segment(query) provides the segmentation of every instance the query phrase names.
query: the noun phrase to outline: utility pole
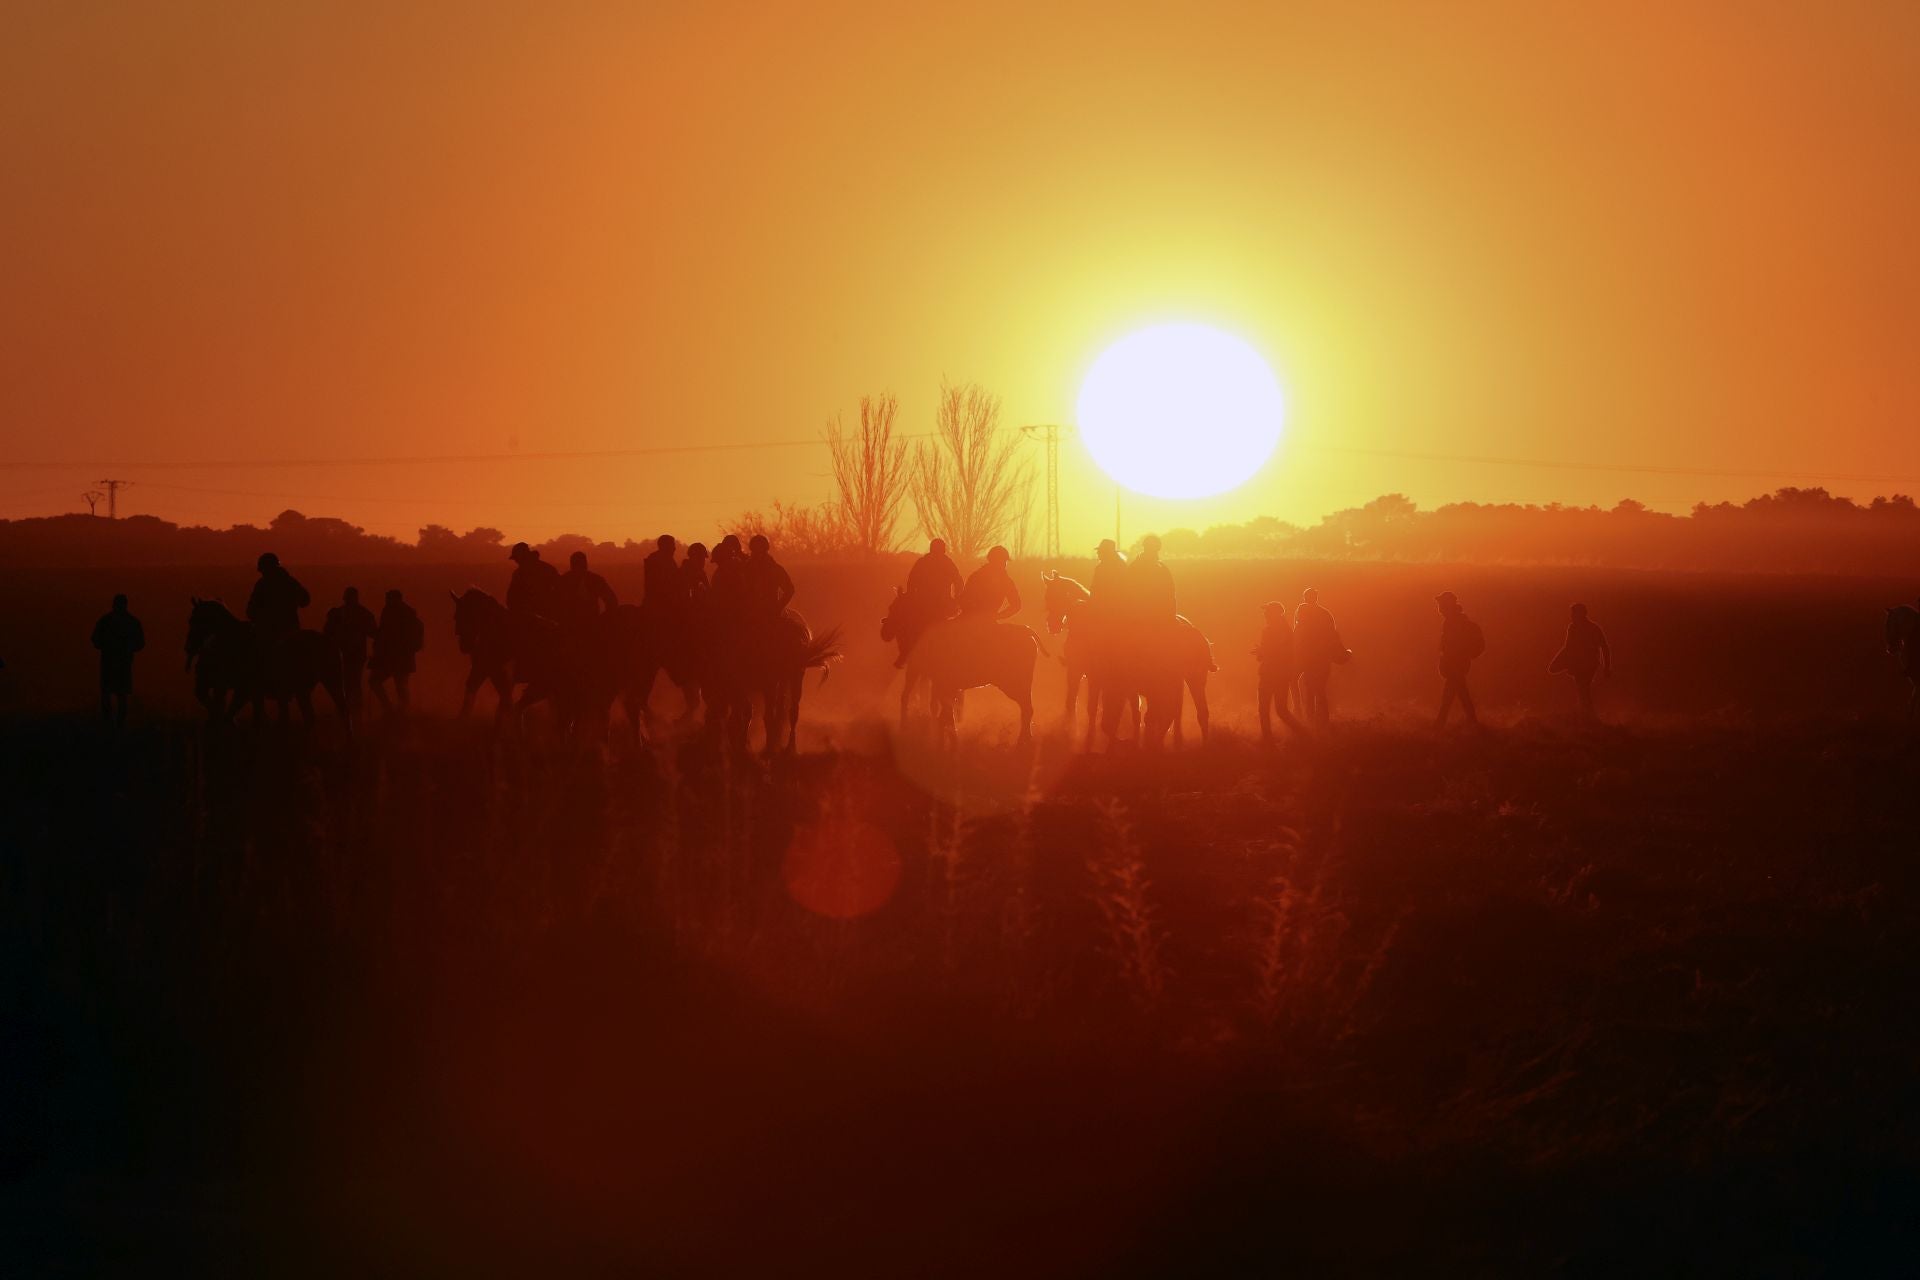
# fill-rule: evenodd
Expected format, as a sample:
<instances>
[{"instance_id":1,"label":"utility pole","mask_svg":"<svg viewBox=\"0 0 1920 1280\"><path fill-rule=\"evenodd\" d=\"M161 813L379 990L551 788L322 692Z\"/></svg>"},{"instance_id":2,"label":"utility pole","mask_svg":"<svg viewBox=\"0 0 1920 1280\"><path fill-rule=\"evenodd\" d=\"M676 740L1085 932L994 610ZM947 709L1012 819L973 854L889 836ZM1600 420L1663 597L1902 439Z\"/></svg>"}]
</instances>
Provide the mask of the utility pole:
<instances>
[{"instance_id":1,"label":"utility pole","mask_svg":"<svg viewBox=\"0 0 1920 1280\"><path fill-rule=\"evenodd\" d=\"M1043 556L1049 560L1057 560L1061 553L1058 454L1060 436L1064 432L1070 433L1074 428L1054 424L1023 425L1020 430L1030 438L1040 441L1045 446L1046 476L1046 510L1043 541Z\"/></svg>"},{"instance_id":2,"label":"utility pole","mask_svg":"<svg viewBox=\"0 0 1920 1280\"><path fill-rule=\"evenodd\" d=\"M107 495L98 489L91 489L81 495L82 499L88 506L90 516L97 516L97 504Z\"/></svg>"},{"instance_id":3,"label":"utility pole","mask_svg":"<svg viewBox=\"0 0 1920 1280\"><path fill-rule=\"evenodd\" d=\"M94 483L105 487L109 510L109 519L117 519L117 498L119 490L123 487L130 486L133 482L129 480L119 479L101 479Z\"/></svg>"}]
</instances>

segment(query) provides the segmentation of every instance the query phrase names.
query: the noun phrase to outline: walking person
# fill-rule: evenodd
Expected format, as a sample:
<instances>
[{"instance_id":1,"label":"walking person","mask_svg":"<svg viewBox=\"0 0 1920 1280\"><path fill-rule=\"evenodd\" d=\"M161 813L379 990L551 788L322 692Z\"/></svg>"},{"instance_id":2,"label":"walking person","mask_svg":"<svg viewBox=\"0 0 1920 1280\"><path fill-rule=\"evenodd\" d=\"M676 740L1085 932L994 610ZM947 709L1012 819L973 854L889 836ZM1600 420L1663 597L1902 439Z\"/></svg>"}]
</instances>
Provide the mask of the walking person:
<instances>
[{"instance_id":1,"label":"walking person","mask_svg":"<svg viewBox=\"0 0 1920 1280\"><path fill-rule=\"evenodd\" d=\"M1593 699L1593 685L1596 678L1611 675L1611 651L1605 632L1590 619L1585 603L1576 603L1570 606L1570 617L1563 646L1549 664L1549 673L1568 675L1575 682L1582 716L1589 720L1597 720Z\"/></svg>"},{"instance_id":2,"label":"walking person","mask_svg":"<svg viewBox=\"0 0 1920 1280\"><path fill-rule=\"evenodd\" d=\"M363 698L364 677L369 655L369 645L377 629L377 619L360 601L358 587L348 586L344 590L341 604L327 611L322 633L334 644L342 663L343 686L349 712L358 714Z\"/></svg>"},{"instance_id":3,"label":"walking person","mask_svg":"<svg viewBox=\"0 0 1920 1280\"><path fill-rule=\"evenodd\" d=\"M1329 686L1331 666L1346 660L1349 655L1340 636L1333 614L1319 603L1318 589L1307 588L1293 616L1293 652L1301 714L1308 723L1324 730L1330 722Z\"/></svg>"},{"instance_id":4,"label":"walking person","mask_svg":"<svg viewBox=\"0 0 1920 1280\"><path fill-rule=\"evenodd\" d=\"M392 681L399 712L404 717L410 706L409 683L416 666L417 655L424 646L424 627L417 613L404 599L399 589L389 589L372 642L370 669L372 691L384 714L392 714L396 708L386 692L386 682Z\"/></svg>"},{"instance_id":5,"label":"walking person","mask_svg":"<svg viewBox=\"0 0 1920 1280\"><path fill-rule=\"evenodd\" d=\"M1478 726L1477 712L1466 680L1473 662L1485 652L1485 638L1480 626L1466 615L1454 592L1446 591L1434 598L1443 619L1439 644L1439 670L1444 682L1442 697L1436 720L1436 727L1445 727L1454 703L1458 703L1469 724Z\"/></svg>"},{"instance_id":6,"label":"walking person","mask_svg":"<svg viewBox=\"0 0 1920 1280\"><path fill-rule=\"evenodd\" d=\"M1258 709L1262 743L1269 746L1272 741L1271 716L1275 711L1286 726L1297 733L1305 728L1293 715L1288 705L1296 676L1293 628L1289 621L1287 607L1276 600L1264 605L1265 625L1252 652L1258 664Z\"/></svg>"},{"instance_id":7,"label":"walking person","mask_svg":"<svg viewBox=\"0 0 1920 1280\"><path fill-rule=\"evenodd\" d=\"M100 708L102 721L120 729L125 725L132 688L133 657L144 648L144 630L139 620L129 612L128 596L118 593L112 599L110 611L100 617L92 631L91 644L99 653Z\"/></svg>"}]
</instances>

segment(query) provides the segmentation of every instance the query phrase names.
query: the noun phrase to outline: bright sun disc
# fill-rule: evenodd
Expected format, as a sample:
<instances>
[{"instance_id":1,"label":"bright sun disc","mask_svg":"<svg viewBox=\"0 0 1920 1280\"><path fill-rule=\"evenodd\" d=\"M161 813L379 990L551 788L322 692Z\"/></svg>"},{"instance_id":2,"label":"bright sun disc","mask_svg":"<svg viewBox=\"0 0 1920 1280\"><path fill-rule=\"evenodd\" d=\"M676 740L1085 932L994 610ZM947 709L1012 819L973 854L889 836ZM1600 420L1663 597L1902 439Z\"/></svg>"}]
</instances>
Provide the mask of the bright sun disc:
<instances>
[{"instance_id":1,"label":"bright sun disc","mask_svg":"<svg viewBox=\"0 0 1920 1280\"><path fill-rule=\"evenodd\" d=\"M1275 374L1252 346L1229 334L1203 325L1185 323L1154 326L1119 340L1100 355L1085 378L1077 402L1077 427L1087 448L1103 471L1126 489L1161 498L1197 498L1225 492L1249 480L1278 447L1284 416L1284 400Z\"/></svg>"}]
</instances>

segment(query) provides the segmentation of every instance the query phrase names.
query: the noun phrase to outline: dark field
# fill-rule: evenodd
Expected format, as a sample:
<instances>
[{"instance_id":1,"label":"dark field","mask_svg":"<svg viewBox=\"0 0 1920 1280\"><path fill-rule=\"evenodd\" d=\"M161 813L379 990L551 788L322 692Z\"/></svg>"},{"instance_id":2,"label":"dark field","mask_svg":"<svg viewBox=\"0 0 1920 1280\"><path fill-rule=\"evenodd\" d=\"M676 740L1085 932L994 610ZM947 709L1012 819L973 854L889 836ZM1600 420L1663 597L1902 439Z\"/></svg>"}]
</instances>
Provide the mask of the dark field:
<instances>
[{"instance_id":1,"label":"dark field","mask_svg":"<svg viewBox=\"0 0 1920 1280\"><path fill-rule=\"evenodd\" d=\"M818 625L855 620L850 658L817 695L798 759L736 766L676 744L575 761L537 721L525 742L431 715L345 743L333 727L205 729L181 715L177 595L244 588L184 573L126 585L149 624L145 715L119 740L50 705L88 702L89 667L51 642L85 630L112 578L61 587L70 603L10 613L0 635L13 714L0 728L0 1089L6 1254L38 1271L535 1272L569 1269L701 1274L1900 1273L1913 1255L1919 1181L1920 739L1905 730L1876 627L1903 584L1375 566L1177 566L1186 607L1216 638L1226 734L1166 757L1075 757L1057 733L1058 671L1043 676L1039 748L1014 751L991 695L971 697L962 752L943 758L886 731L889 669L872 631L888 574L803 577L800 605ZM1319 584L1355 649L1332 737L1262 752L1246 738L1256 604ZM1434 591L1457 589L1492 641L1479 690L1496 730L1474 738L1427 730ZM1620 650L1609 728L1578 727L1544 668L1573 597L1586 598ZM445 656L444 579L401 583L421 600ZM429 668L425 701L444 711L456 676ZM48 584L10 574L8 600L42 600Z\"/></svg>"}]
</instances>

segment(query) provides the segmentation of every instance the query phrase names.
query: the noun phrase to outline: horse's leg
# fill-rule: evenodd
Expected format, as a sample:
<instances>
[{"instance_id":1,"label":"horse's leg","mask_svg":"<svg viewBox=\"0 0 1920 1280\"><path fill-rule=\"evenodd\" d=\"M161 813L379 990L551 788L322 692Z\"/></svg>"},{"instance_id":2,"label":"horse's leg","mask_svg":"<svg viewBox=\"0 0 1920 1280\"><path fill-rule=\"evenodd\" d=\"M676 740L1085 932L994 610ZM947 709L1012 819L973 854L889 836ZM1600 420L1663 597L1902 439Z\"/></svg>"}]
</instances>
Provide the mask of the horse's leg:
<instances>
[{"instance_id":1,"label":"horse's leg","mask_svg":"<svg viewBox=\"0 0 1920 1280\"><path fill-rule=\"evenodd\" d=\"M462 704L459 714L460 719L466 719L471 712L478 690L486 680L486 676L477 660L474 660L465 682ZM382 695L383 710L385 708L385 699Z\"/></svg>"}]
</instances>

